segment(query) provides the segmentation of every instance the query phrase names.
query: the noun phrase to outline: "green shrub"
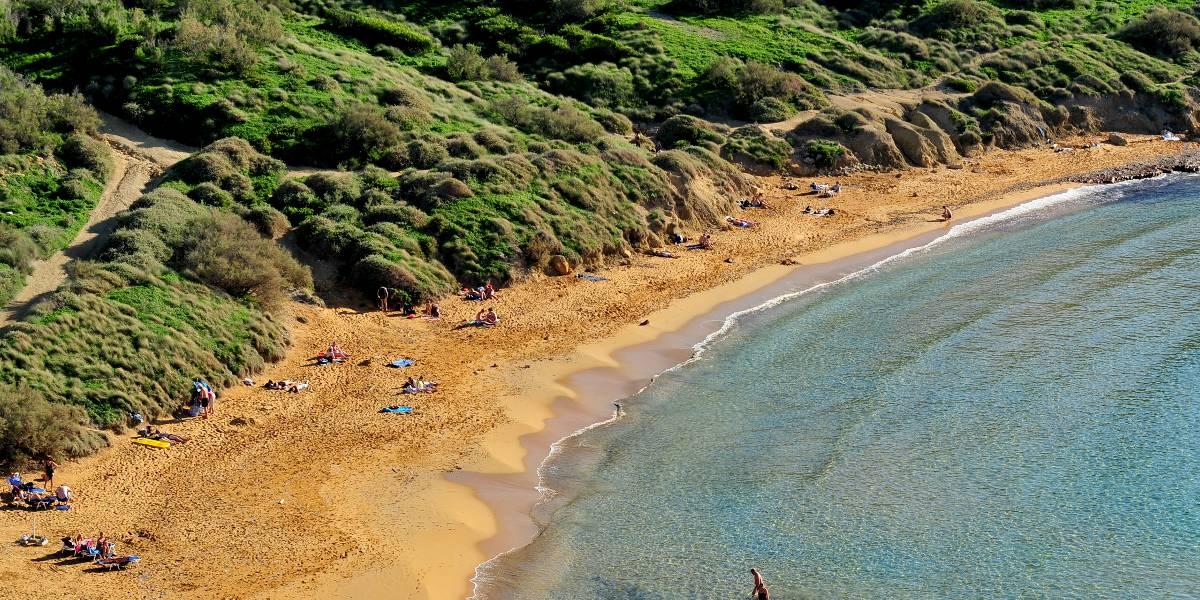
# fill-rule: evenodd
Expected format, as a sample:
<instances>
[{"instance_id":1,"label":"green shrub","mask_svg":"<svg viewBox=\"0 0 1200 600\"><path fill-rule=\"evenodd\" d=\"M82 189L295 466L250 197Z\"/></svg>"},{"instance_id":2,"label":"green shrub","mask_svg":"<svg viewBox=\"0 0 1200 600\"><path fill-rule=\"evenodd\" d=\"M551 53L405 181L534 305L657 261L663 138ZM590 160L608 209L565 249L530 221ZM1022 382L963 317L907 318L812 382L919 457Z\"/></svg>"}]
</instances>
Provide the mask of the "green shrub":
<instances>
[{"instance_id":1,"label":"green shrub","mask_svg":"<svg viewBox=\"0 0 1200 600\"><path fill-rule=\"evenodd\" d=\"M486 60L480 53L480 47L473 45L456 44L449 49L445 67L447 76L453 81L482 80L488 79L490 74Z\"/></svg>"},{"instance_id":2,"label":"green shrub","mask_svg":"<svg viewBox=\"0 0 1200 600\"><path fill-rule=\"evenodd\" d=\"M61 460L68 457L81 457L109 444L103 433L86 427L87 419L86 414L76 406L52 403L46 400L42 393L25 385L16 386L0 382L0 462L4 468L21 468L31 461L49 456Z\"/></svg>"},{"instance_id":3,"label":"green shrub","mask_svg":"<svg viewBox=\"0 0 1200 600\"><path fill-rule=\"evenodd\" d=\"M204 182L194 188L188 192L188 196L195 201L204 205L216 207L230 207L233 203L233 196L229 193L223 190L215 184L211 182Z\"/></svg>"},{"instance_id":4,"label":"green shrub","mask_svg":"<svg viewBox=\"0 0 1200 600\"><path fill-rule=\"evenodd\" d=\"M111 175L114 167L110 148L105 144L83 134L76 133L69 136L55 154L70 168L80 168L88 170L99 180L103 181Z\"/></svg>"},{"instance_id":5,"label":"green shrub","mask_svg":"<svg viewBox=\"0 0 1200 600\"><path fill-rule=\"evenodd\" d=\"M321 200L313 190L302 181L292 179L284 182L276 190L270 200L271 204L292 219L301 220L306 217L310 216L323 209L328 204Z\"/></svg>"},{"instance_id":6,"label":"green shrub","mask_svg":"<svg viewBox=\"0 0 1200 600\"><path fill-rule=\"evenodd\" d=\"M433 38L413 25L390 14L372 10L347 10L334 8L326 11L329 26L338 31L356 38L369 45L384 44L409 51L422 52L432 49L435 45Z\"/></svg>"},{"instance_id":7,"label":"green shrub","mask_svg":"<svg viewBox=\"0 0 1200 600\"><path fill-rule=\"evenodd\" d=\"M1132 22L1119 32L1118 37L1145 52L1167 57L1176 58L1193 51L1200 42L1200 22L1194 16L1175 10L1160 7L1152 10L1140 19Z\"/></svg>"},{"instance_id":8,"label":"green shrub","mask_svg":"<svg viewBox=\"0 0 1200 600\"><path fill-rule=\"evenodd\" d=\"M328 135L328 146L324 150L340 160L375 162L379 160L387 150L399 144L402 138L402 133L399 127L385 116L383 112L376 107L365 104L355 104L346 109L327 127Z\"/></svg>"},{"instance_id":9,"label":"green shrub","mask_svg":"<svg viewBox=\"0 0 1200 600\"><path fill-rule=\"evenodd\" d=\"M407 145L405 166L410 166L420 169L428 169L436 167L449 157L449 150L438 141L426 139L418 139L412 141Z\"/></svg>"},{"instance_id":10,"label":"green shrub","mask_svg":"<svg viewBox=\"0 0 1200 600\"><path fill-rule=\"evenodd\" d=\"M784 101L775 97L764 97L754 102L748 109L748 115L753 122L767 123L783 121L796 114L796 108Z\"/></svg>"},{"instance_id":11,"label":"green shrub","mask_svg":"<svg viewBox=\"0 0 1200 600\"><path fill-rule=\"evenodd\" d=\"M383 222L396 223L414 229L421 229L428 223L428 216L420 210L406 203L394 203L377 205L370 208L363 216L363 221L368 225Z\"/></svg>"},{"instance_id":12,"label":"green shrub","mask_svg":"<svg viewBox=\"0 0 1200 600\"><path fill-rule=\"evenodd\" d=\"M700 119L687 115L677 115L665 121L660 125L656 137L663 148L675 148L687 145L698 145L704 142L712 142L718 144L724 143L725 137L716 130L715 126Z\"/></svg>"},{"instance_id":13,"label":"green shrub","mask_svg":"<svg viewBox=\"0 0 1200 600\"><path fill-rule=\"evenodd\" d=\"M248 208L243 217L253 225L261 235L270 238L278 238L287 232L290 228L289 220L282 212L267 204L258 204Z\"/></svg>"},{"instance_id":14,"label":"green shrub","mask_svg":"<svg viewBox=\"0 0 1200 600\"><path fill-rule=\"evenodd\" d=\"M722 156L730 160L744 163L748 162L763 167L775 170L781 169L785 166L792 152L792 146L785 141L777 138L757 126L749 125L734 130L722 148Z\"/></svg>"},{"instance_id":15,"label":"green shrub","mask_svg":"<svg viewBox=\"0 0 1200 600\"><path fill-rule=\"evenodd\" d=\"M305 178L304 183L317 197L324 206L335 204L353 204L357 202L362 193L361 181L357 176L351 173L342 173L320 172Z\"/></svg>"},{"instance_id":16,"label":"green shrub","mask_svg":"<svg viewBox=\"0 0 1200 600\"><path fill-rule=\"evenodd\" d=\"M275 310L285 302L287 288L312 288L311 273L283 249L262 236L253 226L235 215L208 214L189 224L194 234L180 260L181 270L198 280L222 289L237 297L251 297L261 306L269 310Z\"/></svg>"},{"instance_id":17,"label":"green shrub","mask_svg":"<svg viewBox=\"0 0 1200 600\"><path fill-rule=\"evenodd\" d=\"M494 101L491 106L493 112L506 122L526 132L554 139L559 139L574 142L590 142L602 137L605 133L602 126L585 113L565 103L553 108L535 105L518 96L509 96Z\"/></svg>"},{"instance_id":18,"label":"green shrub","mask_svg":"<svg viewBox=\"0 0 1200 600\"><path fill-rule=\"evenodd\" d=\"M819 168L833 168L841 158L847 154L847 150L839 143L827 140L810 140L804 147L804 157L811 160L813 165Z\"/></svg>"},{"instance_id":19,"label":"green shrub","mask_svg":"<svg viewBox=\"0 0 1200 600\"><path fill-rule=\"evenodd\" d=\"M633 126L631 120L623 114L605 110L598 110L594 115L595 120L609 133L620 135L630 135L633 131Z\"/></svg>"},{"instance_id":20,"label":"green shrub","mask_svg":"<svg viewBox=\"0 0 1200 600\"><path fill-rule=\"evenodd\" d=\"M38 258L38 248L36 243L24 232L0 221L0 264L4 264L23 274L29 274L32 270L32 262Z\"/></svg>"},{"instance_id":21,"label":"green shrub","mask_svg":"<svg viewBox=\"0 0 1200 600\"><path fill-rule=\"evenodd\" d=\"M952 77L945 80L945 85L952 90L959 92L972 93L978 89L976 83L968 79L957 77Z\"/></svg>"},{"instance_id":22,"label":"green shrub","mask_svg":"<svg viewBox=\"0 0 1200 600\"><path fill-rule=\"evenodd\" d=\"M966 29L978 27L989 22L994 23L1001 20L1001 14L999 10L987 3L976 0L947 0L938 4L921 19L919 26L929 30L938 31L953 29Z\"/></svg>"}]
</instances>

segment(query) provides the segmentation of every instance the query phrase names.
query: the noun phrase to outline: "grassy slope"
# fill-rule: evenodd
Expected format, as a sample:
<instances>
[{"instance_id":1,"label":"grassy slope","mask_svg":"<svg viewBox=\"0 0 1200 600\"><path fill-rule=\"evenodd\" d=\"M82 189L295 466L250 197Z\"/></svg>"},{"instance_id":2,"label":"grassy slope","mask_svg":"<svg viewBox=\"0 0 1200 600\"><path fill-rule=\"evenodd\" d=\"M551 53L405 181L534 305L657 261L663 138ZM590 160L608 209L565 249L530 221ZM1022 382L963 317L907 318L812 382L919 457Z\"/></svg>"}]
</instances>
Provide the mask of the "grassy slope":
<instances>
[{"instance_id":1,"label":"grassy slope","mask_svg":"<svg viewBox=\"0 0 1200 600\"><path fill-rule=\"evenodd\" d=\"M674 213L683 202L669 183L699 176L732 182L731 168L711 152L759 152L759 163L781 167L789 152L784 141L690 131L681 136L686 150L653 154L601 129L629 127L609 112L552 93L581 94L579 83L599 83L596 104L624 109L636 117L660 119L713 95L703 75L721 56L770 64L798 74L825 91L845 92L866 87L921 87L945 78L1006 81L1051 100L1123 89L1123 74L1139 72L1164 99L1182 91L1175 83L1195 70L1195 56L1166 60L1142 54L1108 34L1159 4L1188 8L1191 2L1122 1L1085 8L1037 11L1032 19L997 1L1001 21L986 28L913 38L896 21L850 24L822 5L805 1L779 15L676 15L664 0L633 0L624 10L594 19L547 20L543 15L510 15L490 2L392 2L392 8L441 38L441 43L477 42L486 54L511 54L528 78L524 81L449 81L445 48L401 51L331 27L316 11L283 17L283 39L254 47L257 59L242 72L211 68L168 44L175 22L152 20L118 30L113 39L54 34L0 45L0 61L54 87L82 89L97 102L137 121L153 132L200 145L229 136L241 137L272 156L309 164L384 162L380 155L334 156L330 130L358 103L381 115L398 107L386 98L401 89L403 114L386 113L396 132L387 150L406 153L399 177L364 172L332 183L317 176L291 195L279 194L279 170L257 173L243 169L205 179L174 173L167 186L250 218L289 215L309 249L347 260L347 273L366 289L386 282L425 296L446 293L458 284L507 279L542 264L549 253L563 253L577 262L596 262L663 232L671 221L724 213L689 198L684 217ZM62 295L0 343L0 381L26 381L52 401L82 405L94 424L117 424L128 411L167 411L184 395L191 376L225 384L281 354L287 331L250 298L233 296L190 280L185 271L149 258L163 233L138 224L123 241L137 247L129 261L86 267ZM54 224L68 241L95 198L55 202L57 167L24 159L20 169L0 175L0 193L19 225ZM634 95L604 97L621 81L588 78L627 77ZM580 66L606 65L599 75L569 73ZM412 148L433 153L427 161L412 157ZM520 99L513 108L498 108L509 96ZM178 206L186 212L198 209L185 197Z\"/></svg>"}]
</instances>

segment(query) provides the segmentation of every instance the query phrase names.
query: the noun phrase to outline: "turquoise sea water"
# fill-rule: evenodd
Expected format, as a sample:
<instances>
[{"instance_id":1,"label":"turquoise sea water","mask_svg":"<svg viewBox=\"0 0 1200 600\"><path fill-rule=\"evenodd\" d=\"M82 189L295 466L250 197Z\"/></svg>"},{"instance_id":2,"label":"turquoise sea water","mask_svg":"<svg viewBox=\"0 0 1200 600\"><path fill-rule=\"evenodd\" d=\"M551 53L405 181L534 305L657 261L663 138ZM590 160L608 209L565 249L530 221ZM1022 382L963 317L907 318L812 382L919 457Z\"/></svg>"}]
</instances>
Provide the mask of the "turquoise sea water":
<instances>
[{"instance_id":1,"label":"turquoise sea water","mask_svg":"<svg viewBox=\"0 0 1200 600\"><path fill-rule=\"evenodd\" d=\"M486 598L747 598L750 566L762 570L775 598L1200 598L1200 178L1170 177L1136 184L1078 191L1015 211L1016 216L956 229L950 237L863 275L746 316L689 364L661 376L647 390L625 401L629 416L566 441L564 453L543 469L549 486L565 493L539 510L547 529L530 545L481 568L476 589Z\"/></svg>"}]
</instances>

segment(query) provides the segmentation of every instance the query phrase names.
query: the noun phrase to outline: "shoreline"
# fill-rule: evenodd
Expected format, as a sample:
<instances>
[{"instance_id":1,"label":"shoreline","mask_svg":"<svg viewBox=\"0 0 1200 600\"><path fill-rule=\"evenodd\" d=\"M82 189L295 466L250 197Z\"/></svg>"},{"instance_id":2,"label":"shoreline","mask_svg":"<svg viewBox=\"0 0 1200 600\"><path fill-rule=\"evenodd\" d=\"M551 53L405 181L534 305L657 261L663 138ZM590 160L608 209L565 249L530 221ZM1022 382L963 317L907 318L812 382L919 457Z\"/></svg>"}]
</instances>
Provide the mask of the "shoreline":
<instances>
[{"instance_id":1,"label":"shoreline","mask_svg":"<svg viewBox=\"0 0 1200 600\"><path fill-rule=\"evenodd\" d=\"M291 304L293 345L281 362L268 366L259 378L311 381L311 390L292 396L244 386L227 389L216 418L164 424L194 441L163 451L149 451L116 434L110 449L63 467L63 477L77 492L76 510L45 516L38 529L52 535L113 531L123 550L143 557L137 571L99 579L83 570L17 550L0 558L0 575L24 590L42 578L119 597L134 593L187 598L462 598L470 595L475 567L539 532L527 509L540 499L536 470L554 442L612 414L611 400L637 392L653 375L692 356L692 344L722 325L724 317L705 319L713 311L734 312L734 298L768 297L794 273L837 268L841 258L943 230L947 224L932 219L946 203L957 213L954 225L1053 191L1043 185L1128 173L1147 177L1195 163L1198 154L1182 145L1150 140L1125 147L1101 147L1064 154L1045 148L993 152L971 159L963 169L913 169L897 173L861 173L842 178L844 192L832 202L786 189L780 176L758 178L773 209L738 213L762 222L754 231L719 230L714 252L681 252L678 261L638 255L605 266L602 283L534 275L505 289L494 305L503 316L503 328L456 330L454 325L476 314L478 303L444 301L442 321L407 320L372 310L366 301L328 307ZM352 364L314 369L307 357L334 340L356 356ZM407 374L442 382L437 395L399 396L399 385ZM0 517L0 531L14 538L29 529L29 514L10 511ZM837 207L837 216L815 218L799 212L807 204ZM379 407L399 402L415 406L410 416L379 415ZM406 374L384 366L398 356L417 358L418 366ZM631 363L646 367L638 378L613 366ZM656 357L635 347L647 343L662 350ZM800 270L778 263L799 258Z\"/></svg>"},{"instance_id":2,"label":"shoreline","mask_svg":"<svg viewBox=\"0 0 1200 600\"><path fill-rule=\"evenodd\" d=\"M953 222L928 222L844 242L797 256L795 266L773 265L759 268L732 282L679 298L647 317L651 325L626 324L607 337L581 345L573 353L514 382L519 388L539 391L508 402L508 409L518 415L512 423L493 430L483 443L485 456L477 463L443 476L448 486L438 488L438 500L449 508L442 514L447 519L480 520L478 504L489 513L491 535L470 540L484 559L471 572L468 597L475 597L482 568L530 543L542 531L533 514L548 498L541 473L564 444L584 431L613 422L613 402L633 395L650 385L659 374L682 365L694 355L694 347L721 329L732 314L751 309L787 293L825 283L937 238L950 226L965 224L1036 200L1085 186L1074 182L1044 184L959 207Z\"/></svg>"}]
</instances>

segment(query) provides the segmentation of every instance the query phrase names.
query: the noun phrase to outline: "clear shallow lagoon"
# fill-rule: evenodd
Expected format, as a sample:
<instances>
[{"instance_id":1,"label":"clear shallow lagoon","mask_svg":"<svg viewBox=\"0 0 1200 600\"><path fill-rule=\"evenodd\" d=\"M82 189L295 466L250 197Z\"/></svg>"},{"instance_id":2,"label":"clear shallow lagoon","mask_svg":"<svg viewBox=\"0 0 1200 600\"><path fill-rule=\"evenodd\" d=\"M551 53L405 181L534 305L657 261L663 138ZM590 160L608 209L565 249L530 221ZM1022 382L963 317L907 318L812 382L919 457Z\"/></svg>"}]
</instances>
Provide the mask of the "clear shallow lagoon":
<instances>
[{"instance_id":1,"label":"clear shallow lagoon","mask_svg":"<svg viewBox=\"0 0 1200 600\"><path fill-rule=\"evenodd\" d=\"M746 598L750 565L761 568L776 598L1200 598L1200 178L1170 177L1147 182L1068 193L1036 209L945 240L856 279L821 289L743 318L694 362L663 375L647 391L627 400L628 418L577 436L544 472L549 486L566 493L539 511L548 528L533 544L480 569L479 590L486 598Z\"/></svg>"}]
</instances>

